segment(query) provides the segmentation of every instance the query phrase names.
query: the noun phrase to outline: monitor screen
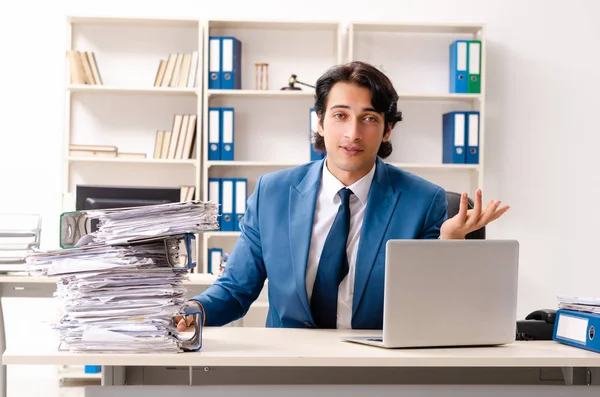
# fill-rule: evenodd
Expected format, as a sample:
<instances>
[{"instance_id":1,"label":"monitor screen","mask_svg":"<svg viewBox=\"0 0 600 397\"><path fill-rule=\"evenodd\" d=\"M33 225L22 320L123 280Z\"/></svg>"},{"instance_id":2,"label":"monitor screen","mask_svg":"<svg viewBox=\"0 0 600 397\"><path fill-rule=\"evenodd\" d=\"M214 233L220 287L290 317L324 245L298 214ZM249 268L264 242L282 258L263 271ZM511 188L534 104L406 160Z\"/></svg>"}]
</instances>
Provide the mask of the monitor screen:
<instances>
[{"instance_id":1,"label":"monitor screen","mask_svg":"<svg viewBox=\"0 0 600 397\"><path fill-rule=\"evenodd\" d=\"M78 185L76 188L76 210L89 210L132 207L160 204L180 201L180 187L171 188L161 187L140 187L106 186Z\"/></svg>"},{"instance_id":2,"label":"monitor screen","mask_svg":"<svg viewBox=\"0 0 600 397\"><path fill-rule=\"evenodd\" d=\"M106 186L78 185L76 188L76 210L91 210L121 208L161 204L180 201L181 195L179 187L172 188L158 187L138 187ZM98 227L98 219L91 219L90 232L96 231Z\"/></svg>"}]
</instances>

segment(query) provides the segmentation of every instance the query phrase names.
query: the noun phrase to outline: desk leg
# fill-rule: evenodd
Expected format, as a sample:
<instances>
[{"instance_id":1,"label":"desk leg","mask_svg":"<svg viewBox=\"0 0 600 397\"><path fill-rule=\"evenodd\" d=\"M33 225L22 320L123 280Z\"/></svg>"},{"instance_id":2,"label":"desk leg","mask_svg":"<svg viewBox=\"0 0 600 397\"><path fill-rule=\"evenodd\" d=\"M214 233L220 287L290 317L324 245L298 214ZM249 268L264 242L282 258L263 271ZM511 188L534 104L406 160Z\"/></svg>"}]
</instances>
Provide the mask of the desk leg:
<instances>
[{"instance_id":1,"label":"desk leg","mask_svg":"<svg viewBox=\"0 0 600 397\"><path fill-rule=\"evenodd\" d=\"M6 340L4 319L2 307L2 299L0 296L0 351L3 356L6 349ZM6 365L0 365L0 397L7 397L7 369Z\"/></svg>"},{"instance_id":2,"label":"desk leg","mask_svg":"<svg viewBox=\"0 0 600 397\"><path fill-rule=\"evenodd\" d=\"M101 385L104 386L120 386L126 384L126 367L118 366L103 366L101 371L102 376Z\"/></svg>"},{"instance_id":3,"label":"desk leg","mask_svg":"<svg viewBox=\"0 0 600 397\"><path fill-rule=\"evenodd\" d=\"M573 368L571 367L561 367L562 371L566 386L567 385L572 386L573 384Z\"/></svg>"}]
</instances>

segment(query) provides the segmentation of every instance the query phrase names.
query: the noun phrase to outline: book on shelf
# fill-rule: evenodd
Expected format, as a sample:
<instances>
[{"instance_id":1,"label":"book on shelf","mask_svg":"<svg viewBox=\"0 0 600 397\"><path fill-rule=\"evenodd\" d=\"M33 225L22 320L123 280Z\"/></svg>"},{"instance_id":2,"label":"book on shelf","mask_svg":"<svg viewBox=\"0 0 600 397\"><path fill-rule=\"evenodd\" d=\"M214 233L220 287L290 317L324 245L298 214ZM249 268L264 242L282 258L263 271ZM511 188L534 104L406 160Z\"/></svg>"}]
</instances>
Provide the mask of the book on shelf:
<instances>
[{"instance_id":1,"label":"book on shelf","mask_svg":"<svg viewBox=\"0 0 600 397\"><path fill-rule=\"evenodd\" d=\"M118 149L116 146L100 145L82 145L71 144L69 147L69 155L76 157L117 157Z\"/></svg>"},{"instance_id":2,"label":"book on shelf","mask_svg":"<svg viewBox=\"0 0 600 397\"><path fill-rule=\"evenodd\" d=\"M67 57L69 65L70 77L70 83L73 84L102 85L102 80L99 71L98 66L94 52L71 50L67 52Z\"/></svg>"},{"instance_id":3,"label":"book on shelf","mask_svg":"<svg viewBox=\"0 0 600 397\"><path fill-rule=\"evenodd\" d=\"M185 202L194 200L195 186L183 185L185 186L181 186L181 194L180 198L181 202Z\"/></svg>"},{"instance_id":4,"label":"book on shelf","mask_svg":"<svg viewBox=\"0 0 600 397\"><path fill-rule=\"evenodd\" d=\"M128 152L117 152L117 157L120 158L124 158L141 159L145 159L147 158L147 154L146 153Z\"/></svg>"},{"instance_id":5,"label":"book on shelf","mask_svg":"<svg viewBox=\"0 0 600 397\"><path fill-rule=\"evenodd\" d=\"M69 145L69 155L72 157L101 157L124 158L131 158L144 159L147 157L146 153L119 152L117 146L99 145L75 145L71 144L73 145Z\"/></svg>"},{"instance_id":6,"label":"book on shelf","mask_svg":"<svg viewBox=\"0 0 600 397\"><path fill-rule=\"evenodd\" d=\"M188 53L172 53L165 59L160 60L154 83L154 87L192 88L196 87L196 78L198 66L198 51Z\"/></svg>"},{"instance_id":7,"label":"book on shelf","mask_svg":"<svg viewBox=\"0 0 600 397\"><path fill-rule=\"evenodd\" d=\"M197 115L191 114L177 114L174 118L171 130L157 130L155 137L155 144L153 158L158 159L178 159L182 160L187 159L192 159L194 154L194 149L196 138Z\"/></svg>"}]
</instances>

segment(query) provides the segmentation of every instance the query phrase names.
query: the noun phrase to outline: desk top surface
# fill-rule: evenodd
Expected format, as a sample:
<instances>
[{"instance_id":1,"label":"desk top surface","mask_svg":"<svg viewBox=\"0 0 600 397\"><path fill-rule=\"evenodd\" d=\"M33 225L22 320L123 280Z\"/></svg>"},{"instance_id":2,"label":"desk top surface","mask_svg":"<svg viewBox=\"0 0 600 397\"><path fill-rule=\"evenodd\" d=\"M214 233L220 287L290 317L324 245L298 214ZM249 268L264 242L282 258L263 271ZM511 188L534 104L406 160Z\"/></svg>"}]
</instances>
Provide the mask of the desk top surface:
<instances>
[{"instance_id":1,"label":"desk top surface","mask_svg":"<svg viewBox=\"0 0 600 397\"><path fill-rule=\"evenodd\" d=\"M459 348L387 349L340 341L342 337L382 335L377 331L293 329L226 327L218 328L206 327L203 332L203 346L201 351L175 354L121 354L73 353L58 350L58 341L44 338L33 340L28 345L20 344L8 348L3 355L3 365L101 365L134 366L295 366L307 367L334 366L374 367L378 366L411 367L461 367L468 366L503 367L576 367L581 366L600 367L600 354L568 346L552 341L524 341L496 347Z\"/></svg>"}]
</instances>

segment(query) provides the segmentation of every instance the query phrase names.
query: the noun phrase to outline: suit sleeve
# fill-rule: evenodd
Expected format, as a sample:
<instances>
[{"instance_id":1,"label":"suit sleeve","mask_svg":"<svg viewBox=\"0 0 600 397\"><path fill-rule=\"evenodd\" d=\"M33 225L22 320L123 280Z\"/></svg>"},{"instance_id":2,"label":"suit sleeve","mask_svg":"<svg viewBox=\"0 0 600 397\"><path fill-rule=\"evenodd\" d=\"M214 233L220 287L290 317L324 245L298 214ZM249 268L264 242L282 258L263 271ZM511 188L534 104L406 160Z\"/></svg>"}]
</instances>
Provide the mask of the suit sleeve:
<instances>
[{"instance_id":1,"label":"suit sleeve","mask_svg":"<svg viewBox=\"0 0 600 397\"><path fill-rule=\"evenodd\" d=\"M219 326L227 324L244 316L253 302L258 298L267 277L262 255L258 218L261 177L257 182L254 192L247 201L247 209L240 223L241 232L235 246L228 259L222 275L205 291L191 299L200 303L204 309L206 326Z\"/></svg>"},{"instance_id":2,"label":"suit sleeve","mask_svg":"<svg viewBox=\"0 0 600 397\"><path fill-rule=\"evenodd\" d=\"M421 239L435 239L439 238L442 224L448 219L446 193L443 188L439 188L434 195L429 208L425 217L424 225L419 237Z\"/></svg>"}]
</instances>

